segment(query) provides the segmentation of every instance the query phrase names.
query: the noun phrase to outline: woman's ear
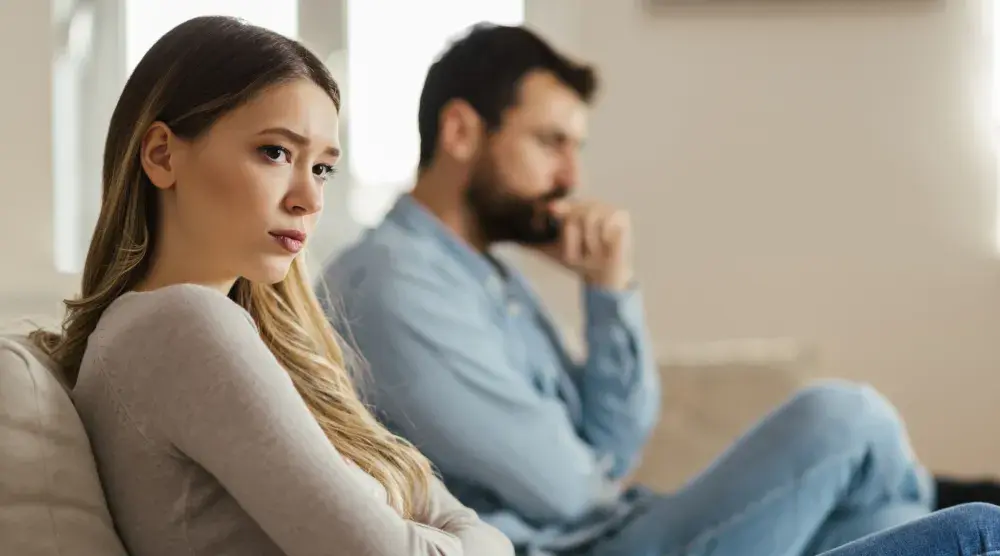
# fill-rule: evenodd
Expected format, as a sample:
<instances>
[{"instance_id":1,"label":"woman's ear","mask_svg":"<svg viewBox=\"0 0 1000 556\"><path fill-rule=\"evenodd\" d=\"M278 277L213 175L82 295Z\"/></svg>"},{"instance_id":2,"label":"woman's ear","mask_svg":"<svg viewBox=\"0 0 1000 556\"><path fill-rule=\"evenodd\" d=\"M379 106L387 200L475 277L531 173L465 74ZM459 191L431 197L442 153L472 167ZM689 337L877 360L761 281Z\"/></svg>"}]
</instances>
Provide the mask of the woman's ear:
<instances>
[{"instance_id":1,"label":"woman's ear","mask_svg":"<svg viewBox=\"0 0 1000 556\"><path fill-rule=\"evenodd\" d=\"M143 137L140 149L140 156L142 167L152 184L159 189L169 189L176 183L175 170L171 157L172 157L171 147L176 147L177 139L168 126L162 122L157 121L152 124Z\"/></svg>"},{"instance_id":2,"label":"woman's ear","mask_svg":"<svg viewBox=\"0 0 1000 556\"><path fill-rule=\"evenodd\" d=\"M442 109L439 120L439 150L450 157L461 162L467 162L473 159L477 154L482 140L484 128L481 117L469 103L463 100L456 99L449 102Z\"/></svg>"}]
</instances>

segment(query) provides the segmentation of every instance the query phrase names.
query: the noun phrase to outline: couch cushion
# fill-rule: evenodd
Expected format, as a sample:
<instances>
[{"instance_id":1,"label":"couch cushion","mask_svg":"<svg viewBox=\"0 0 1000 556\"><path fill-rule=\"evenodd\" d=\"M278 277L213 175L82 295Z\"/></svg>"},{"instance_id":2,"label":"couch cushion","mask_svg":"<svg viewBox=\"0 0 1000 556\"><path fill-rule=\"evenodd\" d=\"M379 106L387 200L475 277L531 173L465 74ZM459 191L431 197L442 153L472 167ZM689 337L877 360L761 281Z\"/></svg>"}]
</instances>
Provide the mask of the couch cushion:
<instances>
[{"instance_id":1,"label":"couch cushion","mask_svg":"<svg viewBox=\"0 0 1000 556\"><path fill-rule=\"evenodd\" d=\"M50 370L51 362L22 336L0 336L0 554L24 556L124 556L125 551L114 529L99 480L88 438L59 374Z\"/></svg>"}]
</instances>

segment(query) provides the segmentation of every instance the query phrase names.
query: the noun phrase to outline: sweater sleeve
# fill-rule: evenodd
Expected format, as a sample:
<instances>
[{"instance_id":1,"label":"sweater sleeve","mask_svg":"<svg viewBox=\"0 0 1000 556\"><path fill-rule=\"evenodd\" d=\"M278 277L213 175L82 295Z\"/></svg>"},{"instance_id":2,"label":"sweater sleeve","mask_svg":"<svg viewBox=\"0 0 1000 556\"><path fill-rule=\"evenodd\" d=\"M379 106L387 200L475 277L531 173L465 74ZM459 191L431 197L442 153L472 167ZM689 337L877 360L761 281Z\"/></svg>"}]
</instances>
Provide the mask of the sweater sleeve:
<instances>
[{"instance_id":1,"label":"sweater sleeve","mask_svg":"<svg viewBox=\"0 0 1000 556\"><path fill-rule=\"evenodd\" d=\"M477 514L463 505L451 494L440 480L435 479L430 490L430 500L428 506L428 514L423 521L435 528L446 532L458 538L467 554L480 554L479 547L498 547L505 546L510 543L499 531L479 520ZM501 554L504 552L487 552L487 554Z\"/></svg>"},{"instance_id":2,"label":"sweater sleeve","mask_svg":"<svg viewBox=\"0 0 1000 556\"><path fill-rule=\"evenodd\" d=\"M314 419L287 374L261 339L248 314L225 296L208 288L186 285L154 291L155 301L141 305L142 313L129 316L133 324L116 339L113 346L102 348L104 369L145 369L130 390L129 411L178 451L209 471L288 556L316 555L415 556L501 556L513 554L510 542L455 501L442 486L436 486L431 496L428 523L409 522L363 487ZM316 547L329 547L322 553Z\"/></svg>"}]
</instances>

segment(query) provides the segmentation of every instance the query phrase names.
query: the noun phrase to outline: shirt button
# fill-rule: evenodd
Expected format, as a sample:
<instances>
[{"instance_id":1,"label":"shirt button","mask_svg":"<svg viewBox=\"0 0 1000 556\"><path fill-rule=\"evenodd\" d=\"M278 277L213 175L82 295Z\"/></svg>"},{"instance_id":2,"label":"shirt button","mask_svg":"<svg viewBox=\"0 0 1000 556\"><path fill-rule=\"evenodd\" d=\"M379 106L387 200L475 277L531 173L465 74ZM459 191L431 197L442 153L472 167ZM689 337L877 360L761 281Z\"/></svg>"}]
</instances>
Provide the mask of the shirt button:
<instances>
[{"instance_id":1,"label":"shirt button","mask_svg":"<svg viewBox=\"0 0 1000 556\"><path fill-rule=\"evenodd\" d=\"M519 316L522 310L520 304L512 302L508 304L508 312L509 316L514 317Z\"/></svg>"}]
</instances>

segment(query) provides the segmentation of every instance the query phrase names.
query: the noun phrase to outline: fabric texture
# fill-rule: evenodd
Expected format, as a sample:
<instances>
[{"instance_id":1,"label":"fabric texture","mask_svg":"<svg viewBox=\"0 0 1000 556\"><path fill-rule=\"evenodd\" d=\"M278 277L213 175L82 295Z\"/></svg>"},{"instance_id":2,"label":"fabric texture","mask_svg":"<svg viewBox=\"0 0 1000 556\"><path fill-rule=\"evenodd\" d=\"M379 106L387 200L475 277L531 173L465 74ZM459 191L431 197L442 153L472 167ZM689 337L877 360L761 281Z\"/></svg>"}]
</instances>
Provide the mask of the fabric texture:
<instances>
[{"instance_id":1,"label":"fabric texture","mask_svg":"<svg viewBox=\"0 0 1000 556\"><path fill-rule=\"evenodd\" d=\"M125 551L115 531L105 500L88 438L60 375L50 360L23 336L0 336L0 554L23 556L123 556Z\"/></svg>"},{"instance_id":2,"label":"fabric texture","mask_svg":"<svg viewBox=\"0 0 1000 556\"><path fill-rule=\"evenodd\" d=\"M929 516L853 542L827 553L822 556L995 556L1000 554L1000 508L990 504L975 503L955 507L937 512Z\"/></svg>"}]
</instances>

